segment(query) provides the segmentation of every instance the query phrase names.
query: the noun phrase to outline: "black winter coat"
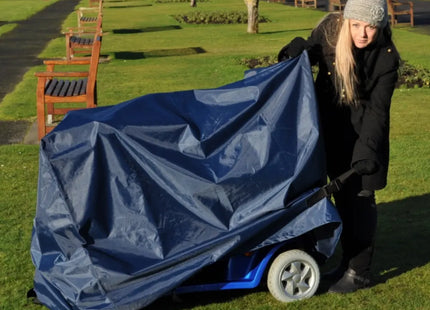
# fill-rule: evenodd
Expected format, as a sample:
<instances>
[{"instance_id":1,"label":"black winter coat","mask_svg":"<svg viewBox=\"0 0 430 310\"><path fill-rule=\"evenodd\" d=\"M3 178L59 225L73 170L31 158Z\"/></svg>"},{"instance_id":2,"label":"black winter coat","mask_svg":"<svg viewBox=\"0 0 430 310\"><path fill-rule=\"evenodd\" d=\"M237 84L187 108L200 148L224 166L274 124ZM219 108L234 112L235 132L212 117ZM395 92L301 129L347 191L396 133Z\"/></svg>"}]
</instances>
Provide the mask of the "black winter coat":
<instances>
[{"instance_id":1,"label":"black winter coat","mask_svg":"<svg viewBox=\"0 0 430 310\"><path fill-rule=\"evenodd\" d=\"M377 190L386 187L389 158L389 136L391 99L398 76L398 70L400 58L395 47L390 39L379 37L377 41L363 49L357 49L355 53L359 82L357 87L359 103L356 107L339 104L339 96L335 88L335 53L333 45L328 43L327 38L326 23L341 23L340 15L331 13L312 33L309 39L303 42L292 40L301 45L307 49L312 65L319 64L319 71L315 83L315 88L320 110L321 120L326 147L328 173L330 178L338 176L349 169L357 161L369 159L378 163L378 171L371 175L362 176L362 189ZM297 56L288 54L288 49L297 52L297 46L287 46L282 49L284 56ZM331 25L330 29L338 28Z\"/></svg>"}]
</instances>

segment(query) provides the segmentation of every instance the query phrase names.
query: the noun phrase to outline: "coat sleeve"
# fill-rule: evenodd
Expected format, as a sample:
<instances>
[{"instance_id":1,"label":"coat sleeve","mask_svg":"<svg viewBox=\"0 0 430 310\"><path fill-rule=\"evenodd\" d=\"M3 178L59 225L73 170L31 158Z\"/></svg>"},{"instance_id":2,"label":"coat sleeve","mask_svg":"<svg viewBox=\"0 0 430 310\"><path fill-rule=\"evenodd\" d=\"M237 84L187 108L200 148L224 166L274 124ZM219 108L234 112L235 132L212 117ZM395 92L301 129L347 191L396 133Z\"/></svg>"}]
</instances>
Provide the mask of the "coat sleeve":
<instances>
[{"instance_id":1,"label":"coat sleeve","mask_svg":"<svg viewBox=\"0 0 430 310\"><path fill-rule=\"evenodd\" d=\"M391 99L398 77L397 73L399 62L398 55L390 48L386 48L380 55L376 62L374 72L370 80L366 82L366 93L369 93L365 98L360 100L360 105L352 112L352 123L356 125L356 129L359 136L354 147L351 165L360 160L373 160L378 163L380 169L384 171L388 171L389 141L390 113Z\"/></svg>"},{"instance_id":2,"label":"coat sleeve","mask_svg":"<svg viewBox=\"0 0 430 310\"><path fill-rule=\"evenodd\" d=\"M330 13L315 27L311 33L310 37L306 39L299 37L294 38L293 40L282 48L278 54L278 61L282 61L291 58L297 57L306 49L308 53L310 59L311 65L315 65L321 59L322 55L322 46L327 45L326 41L337 36L333 33L329 34L326 29L336 29L339 22L339 14L335 13Z\"/></svg>"}]
</instances>

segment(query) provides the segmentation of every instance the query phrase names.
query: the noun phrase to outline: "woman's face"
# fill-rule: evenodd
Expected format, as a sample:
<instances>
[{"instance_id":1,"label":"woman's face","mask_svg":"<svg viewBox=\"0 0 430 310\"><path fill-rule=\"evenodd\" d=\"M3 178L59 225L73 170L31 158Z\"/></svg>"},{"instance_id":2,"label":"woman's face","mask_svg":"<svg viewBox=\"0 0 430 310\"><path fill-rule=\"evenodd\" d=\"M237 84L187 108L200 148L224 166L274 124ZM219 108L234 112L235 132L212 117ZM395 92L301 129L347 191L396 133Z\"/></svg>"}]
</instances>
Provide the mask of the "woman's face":
<instances>
[{"instance_id":1,"label":"woman's face","mask_svg":"<svg viewBox=\"0 0 430 310\"><path fill-rule=\"evenodd\" d=\"M352 19L348 22L350 22L350 30L353 42L355 46L356 47L360 49L366 47L373 42L376 38L378 28L369 24L369 23L357 20L352 20Z\"/></svg>"}]
</instances>

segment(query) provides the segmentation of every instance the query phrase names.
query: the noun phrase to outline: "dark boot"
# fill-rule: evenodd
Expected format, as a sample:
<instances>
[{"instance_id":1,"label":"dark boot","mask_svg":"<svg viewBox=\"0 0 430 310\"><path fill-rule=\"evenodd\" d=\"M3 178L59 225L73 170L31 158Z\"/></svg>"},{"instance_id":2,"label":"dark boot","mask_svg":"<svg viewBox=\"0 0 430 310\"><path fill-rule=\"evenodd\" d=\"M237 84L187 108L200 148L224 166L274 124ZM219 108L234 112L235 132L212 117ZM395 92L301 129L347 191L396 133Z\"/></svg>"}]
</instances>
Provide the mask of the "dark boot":
<instances>
[{"instance_id":1,"label":"dark boot","mask_svg":"<svg viewBox=\"0 0 430 310\"><path fill-rule=\"evenodd\" d=\"M31 300L34 304L38 305L42 305L42 303L38 300L37 295L33 287L32 289L30 289L27 293L27 299Z\"/></svg>"},{"instance_id":2,"label":"dark boot","mask_svg":"<svg viewBox=\"0 0 430 310\"><path fill-rule=\"evenodd\" d=\"M347 269L348 269L348 261L343 259L342 260L338 266L331 270L327 272L322 275L323 280L326 280L331 282L335 282L342 278L342 277Z\"/></svg>"},{"instance_id":3,"label":"dark boot","mask_svg":"<svg viewBox=\"0 0 430 310\"><path fill-rule=\"evenodd\" d=\"M329 292L334 293L339 293L343 294L347 293L351 293L364 288L368 287L370 283L370 278L368 273L362 275L358 275L352 268L348 268L341 279L329 288Z\"/></svg>"}]
</instances>

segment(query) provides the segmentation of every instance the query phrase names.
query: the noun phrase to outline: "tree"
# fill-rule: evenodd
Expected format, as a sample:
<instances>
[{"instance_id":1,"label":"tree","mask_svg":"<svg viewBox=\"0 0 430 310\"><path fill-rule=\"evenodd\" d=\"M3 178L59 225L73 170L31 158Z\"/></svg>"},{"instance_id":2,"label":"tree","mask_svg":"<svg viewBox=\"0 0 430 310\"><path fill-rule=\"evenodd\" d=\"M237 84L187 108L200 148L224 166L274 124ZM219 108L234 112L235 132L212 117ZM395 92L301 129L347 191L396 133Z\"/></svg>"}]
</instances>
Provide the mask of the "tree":
<instances>
[{"instance_id":1,"label":"tree","mask_svg":"<svg viewBox=\"0 0 430 310\"><path fill-rule=\"evenodd\" d=\"M191 0L190 5L192 7L196 7L197 5L197 1L195 0Z\"/></svg>"},{"instance_id":2,"label":"tree","mask_svg":"<svg viewBox=\"0 0 430 310\"><path fill-rule=\"evenodd\" d=\"M244 1L247 6L248 12L248 23L247 32L250 33L258 33L258 10L259 0L244 0Z\"/></svg>"}]
</instances>

